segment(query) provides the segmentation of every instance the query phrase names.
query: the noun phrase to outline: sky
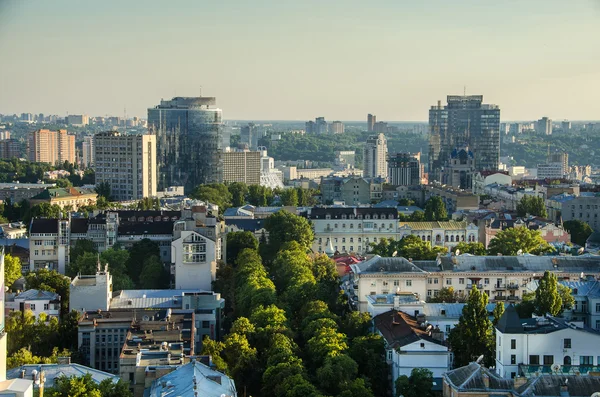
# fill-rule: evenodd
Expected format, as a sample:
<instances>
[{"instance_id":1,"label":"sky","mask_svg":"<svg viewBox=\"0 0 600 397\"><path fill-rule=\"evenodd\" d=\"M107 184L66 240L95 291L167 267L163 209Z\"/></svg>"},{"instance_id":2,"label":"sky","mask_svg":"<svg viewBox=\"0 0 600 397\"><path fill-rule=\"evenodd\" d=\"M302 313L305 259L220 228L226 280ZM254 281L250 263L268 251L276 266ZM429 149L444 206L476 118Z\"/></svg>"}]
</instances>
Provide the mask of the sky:
<instances>
[{"instance_id":1,"label":"sky","mask_svg":"<svg viewBox=\"0 0 600 397\"><path fill-rule=\"evenodd\" d=\"M378 121L427 121L429 107L451 94L483 94L485 102L500 105L502 120L534 120L546 115L556 120L600 120L600 0L436 0L420 1L398 0L176 0L112 0L92 1L70 0L0 0L0 113L88 114L92 116L119 115L146 117L148 108L174 96L215 96L225 119L270 120L308 120L322 115L328 120L366 120L367 113L376 114Z\"/></svg>"}]
</instances>

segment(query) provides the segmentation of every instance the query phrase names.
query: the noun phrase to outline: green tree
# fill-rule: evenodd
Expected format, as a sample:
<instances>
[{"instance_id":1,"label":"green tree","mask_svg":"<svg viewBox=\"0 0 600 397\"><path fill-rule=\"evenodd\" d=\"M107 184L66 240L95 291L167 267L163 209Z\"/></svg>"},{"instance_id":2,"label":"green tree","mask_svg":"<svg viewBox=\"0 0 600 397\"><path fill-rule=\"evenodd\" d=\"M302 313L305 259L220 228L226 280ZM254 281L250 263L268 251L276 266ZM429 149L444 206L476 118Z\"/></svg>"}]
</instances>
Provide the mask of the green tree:
<instances>
[{"instance_id":1,"label":"green tree","mask_svg":"<svg viewBox=\"0 0 600 397\"><path fill-rule=\"evenodd\" d=\"M98 194L98 198L102 197L108 201L112 201L111 190L111 188L110 183L105 181L106 182L100 182L100 183L96 185L96 193Z\"/></svg>"},{"instance_id":2,"label":"green tree","mask_svg":"<svg viewBox=\"0 0 600 397\"><path fill-rule=\"evenodd\" d=\"M558 284L556 275L549 271L545 271L544 276L539 281L538 287L535 292L535 299L534 303L535 307L535 313L540 316L548 314L555 316L559 315L563 310L561 296L558 291Z\"/></svg>"},{"instance_id":3,"label":"green tree","mask_svg":"<svg viewBox=\"0 0 600 397\"><path fill-rule=\"evenodd\" d=\"M554 251L554 248L545 241L538 230L531 230L525 227L519 227L517 228L510 228L500 231L496 235L491 241L488 247L488 253L491 255L501 254L507 256L513 256L517 255L519 251L536 255L540 255Z\"/></svg>"},{"instance_id":4,"label":"green tree","mask_svg":"<svg viewBox=\"0 0 600 397\"><path fill-rule=\"evenodd\" d=\"M250 204L256 206L267 206L270 202L273 196L272 190L264 186L256 185L250 185L248 189L248 195L247 199Z\"/></svg>"},{"instance_id":5,"label":"green tree","mask_svg":"<svg viewBox=\"0 0 600 397\"><path fill-rule=\"evenodd\" d=\"M86 374L80 377L73 376L69 377L63 376L55 378L54 385L53 387L45 390L45 395L52 397L102 397L101 391L93 380L91 374Z\"/></svg>"},{"instance_id":6,"label":"green tree","mask_svg":"<svg viewBox=\"0 0 600 397\"><path fill-rule=\"evenodd\" d=\"M547 213L544 201L542 197L533 196L529 195L524 195L521 200L517 204L517 215L521 217L528 215L536 216L544 218L547 217Z\"/></svg>"},{"instance_id":7,"label":"green tree","mask_svg":"<svg viewBox=\"0 0 600 397\"><path fill-rule=\"evenodd\" d=\"M25 276L27 288L32 289L37 289L55 292L61 296L61 318L64 318L69 312L69 307L70 278L63 275L54 270L40 269L35 272L30 272Z\"/></svg>"},{"instance_id":8,"label":"green tree","mask_svg":"<svg viewBox=\"0 0 600 397\"><path fill-rule=\"evenodd\" d=\"M571 288L559 283L557 286L558 292L561 298L562 302L562 308L561 313L562 315L562 311L566 310L570 310L574 305L575 304L575 300L572 294L572 292Z\"/></svg>"},{"instance_id":9,"label":"green tree","mask_svg":"<svg viewBox=\"0 0 600 397\"><path fill-rule=\"evenodd\" d=\"M204 185L199 185L193 192L189 197L211 203L217 205L219 208L219 212L222 213L228 208L232 206L232 196L228 189L224 184L216 183Z\"/></svg>"},{"instance_id":10,"label":"green tree","mask_svg":"<svg viewBox=\"0 0 600 397\"><path fill-rule=\"evenodd\" d=\"M460 302L464 302L465 300L464 296L459 295L454 289L453 287L444 287L439 290L438 295L428 298L428 301L432 303L447 303Z\"/></svg>"},{"instance_id":11,"label":"green tree","mask_svg":"<svg viewBox=\"0 0 600 397\"><path fill-rule=\"evenodd\" d=\"M425 215L426 214L422 211L414 211L409 217L409 221L414 222L421 222L426 220Z\"/></svg>"},{"instance_id":12,"label":"green tree","mask_svg":"<svg viewBox=\"0 0 600 397\"><path fill-rule=\"evenodd\" d=\"M454 355L454 366L458 367L466 365L475 359L480 355L484 355L485 365L492 365L494 361L494 342L492 330L492 325L486 308L488 301L487 294L480 292L474 285L468 297L467 302L463 309L459 322L450 332L448 339Z\"/></svg>"},{"instance_id":13,"label":"green tree","mask_svg":"<svg viewBox=\"0 0 600 397\"><path fill-rule=\"evenodd\" d=\"M424 213L426 221L444 221L448 218L446 207L441 197L437 196L432 196L426 201L425 206L425 213Z\"/></svg>"},{"instance_id":14,"label":"green tree","mask_svg":"<svg viewBox=\"0 0 600 397\"><path fill-rule=\"evenodd\" d=\"M126 263L127 270L127 274L133 281L137 285L139 285L140 277L147 259L153 256L160 258L160 249L157 243L149 239L145 238L133 244L129 251L129 257Z\"/></svg>"},{"instance_id":15,"label":"green tree","mask_svg":"<svg viewBox=\"0 0 600 397\"><path fill-rule=\"evenodd\" d=\"M129 259L129 252L115 245L111 248L104 251L100 256L101 265L107 264L113 279L113 290L117 291L122 290L135 288L135 285L128 275L127 263Z\"/></svg>"},{"instance_id":16,"label":"green tree","mask_svg":"<svg viewBox=\"0 0 600 397\"><path fill-rule=\"evenodd\" d=\"M586 222L579 220L572 220L566 221L563 224L564 229L570 233L571 237L571 242L578 245L585 247L586 239L592 234L593 230Z\"/></svg>"},{"instance_id":17,"label":"green tree","mask_svg":"<svg viewBox=\"0 0 600 397\"><path fill-rule=\"evenodd\" d=\"M493 325L496 326L500 318L501 318L505 311L505 307L503 303L501 302L497 302L495 308L494 306L493 315Z\"/></svg>"},{"instance_id":18,"label":"green tree","mask_svg":"<svg viewBox=\"0 0 600 397\"><path fill-rule=\"evenodd\" d=\"M97 269L99 258L98 253L89 252L85 252L77 257L74 263L72 259L67 268L67 273L70 277L74 277L79 274L87 275L91 275L95 274Z\"/></svg>"},{"instance_id":19,"label":"green tree","mask_svg":"<svg viewBox=\"0 0 600 397\"><path fill-rule=\"evenodd\" d=\"M483 243L475 242L469 242L471 243L463 242L459 242L452 250L455 254L457 250L462 254L468 253L469 254L483 256L481 255L486 255L487 252Z\"/></svg>"},{"instance_id":20,"label":"green tree","mask_svg":"<svg viewBox=\"0 0 600 397\"><path fill-rule=\"evenodd\" d=\"M169 276L163 264L160 260L158 256L150 256L144 260L142 271L139 278L139 284L141 289L161 289L168 288L169 284Z\"/></svg>"},{"instance_id":21,"label":"green tree","mask_svg":"<svg viewBox=\"0 0 600 397\"><path fill-rule=\"evenodd\" d=\"M238 207L243 206L246 202L246 196L249 192L249 188L245 183L241 182L233 182L227 186L228 190L231 195L232 199L232 207Z\"/></svg>"},{"instance_id":22,"label":"green tree","mask_svg":"<svg viewBox=\"0 0 600 397\"><path fill-rule=\"evenodd\" d=\"M298 206L298 195L296 189L292 188L291 188L283 190L280 196L281 201L283 206L294 206L294 207Z\"/></svg>"},{"instance_id":23,"label":"green tree","mask_svg":"<svg viewBox=\"0 0 600 397\"><path fill-rule=\"evenodd\" d=\"M258 250L258 242L256 238L252 232L246 231L240 231L236 232L232 232L227 234L226 248L226 252L227 262L230 264L234 264L236 260L238 255L242 250L247 248L249 249Z\"/></svg>"},{"instance_id":24,"label":"green tree","mask_svg":"<svg viewBox=\"0 0 600 397\"><path fill-rule=\"evenodd\" d=\"M5 285L10 287L15 281L21 277L21 262L19 257L15 257L10 254L6 254L4 257L4 279ZM2 294L5 291L1 291Z\"/></svg>"},{"instance_id":25,"label":"green tree","mask_svg":"<svg viewBox=\"0 0 600 397\"><path fill-rule=\"evenodd\" d=\"M523 293L521 302L515 306L515 308L520 318L524 319L531 318L535 310L535 292L530 292L524 291Z\"/></svg>"},{"instance_id":26,"label":"green tree","mask_svg":"<svg viewBox=\"0 0 600 397\"><path fill-rule=\"evenodd\" d=\"M380 335L372 334L353 338L349 344L348 354L356 361L359 367L360 375L369 379L373 392L377 396L383 396L387 395L389 382L387 376L389 372L389 368L385 361L385 343L383 339Z\"/></svg>"},{"instance_id":27,"label":"green tree","mask_svg":"<svg viewBox=\"0 0 600 397\"><path fill-rule=\"evenodd\" d=\"M401 198L403 199L398 200L398 205L401 206L412 206L415 204L414 200L409 199L405 198Z\"/></svg>"},{"instance_id":28,"label":"green tree","mask_svg":"<svg viewBox=\"0 0 600 397\"><path fill-rule=\"evenodd\" d=\"M429 369L423 368L414 368L411 372L410 377L403 375L397 378L395 382L396 390L396 396L413 397L434 397L436 394L432 391L433 385L433 374Z\"/></svg>"},{"instance_id":29,"label":"green tree","mask_svg":"<svg viewBox=\"0 0 600 397\"><path fill-rule=\"evenodd\" d=\"M100 392L102 397L132 397L132 393L129 389L129 384L119 379L116 383L111 379L105 379L98 384L98 389Z\"/></svg>"},{"instance_id":30,"label":"green tree","mask_svg":"<svg viewBox=\"0 0 600 397\"><path fill-rule=\"evenodd\" d=\"M306 218L296 215L284 210L280 210L270 216L266 219L264 224L265 228L269 233L269 245L273 253L280 250L284 243L294 241L298 243L303 249L308 250L312 245L314 238L314 233L309 223Z\"/></svg>"},{"instance_id":31,"label":"green tree","mask_svg":"<svg viewBox=\"0 0 600 397\"><path fill-rule=\"evenodd\" d=\"M326 358L323 365L316 370L316 376L319 387L319 389L330 395L336 395L338 394L349 386L358 374L358 365L352 358L345 354L335 356Z\"/></svg>"},{"instance_id":32,"label":"green tree","mask_svg":"<svg viewBox=\"0 0 600 397\"><path fill-rule=\"evenodd\" d=\"M98 250L94 246L93 241L86 239L77 239L74 247L70 249L69 255L69 259L71 263L75 263L77 261L78 257L82 255L86 252L96 254Z\"/></svg>"},{"instance_id":33,"label":"green tree","mask_svg":"<svg viewBox=\"0 0 600 397\"><path fill-rule=\"evenodd\" d=\"M215 341L209 338L208 335L205 335L202 344L202 349L201 354L211 356L213 364L218 371L225 372L228 368L227 364L223 358L222 358L221 354L225 347L224 342Z\"/></svg>"}]
</instances>

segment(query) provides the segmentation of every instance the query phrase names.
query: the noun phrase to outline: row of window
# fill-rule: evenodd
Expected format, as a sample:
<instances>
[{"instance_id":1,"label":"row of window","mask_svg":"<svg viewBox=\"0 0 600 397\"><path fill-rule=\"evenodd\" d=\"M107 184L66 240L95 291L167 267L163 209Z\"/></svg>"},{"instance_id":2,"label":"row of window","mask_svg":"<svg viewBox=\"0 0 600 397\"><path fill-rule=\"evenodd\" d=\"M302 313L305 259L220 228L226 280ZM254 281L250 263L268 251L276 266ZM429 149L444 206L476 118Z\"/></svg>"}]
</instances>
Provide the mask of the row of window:
<instances>
[{"instance_id":1,"label":"row of window","mask_svg":"<svg viewBox=\"0 0 600 397\"><path fill-rule=\"evenodd\" d=\"M379 225L376 223L369 223L365 222L364 227L365 228L385 228L385 223L381 223L383 224ZM388 226L389 229L393 229L394 225L393 223L389 223ZM327 224L326 227L327 230L332 230L331 224ZM350 222L349 226L350 230L354 228L354 224ZM340 225L342 229L346 229L346 224L344 223ZM337 223L335 223L333 227L333 229L337 229L339 228ZM360 222L357 226L358 229L361 229L363 226Z\"/></svg>"},{"instance_id":2,"label":"row of window","mask_svg":"<svg viewBox=\"0 0 600 397\"><path fill-rule=\"evenodd\" d=\"M369 213L364 216L364 219L386 219L386 217L387 216L382 214L381 216L377 214L373 214L372 217ZM351 215L342 214L340 219L355 219L355 217L352 213ZM390 213L387 217L387 219L394 219L394 215ZM360 214L356 216L356 219L363 219L363 215L361 214ZM331 219L331 214L327 214L324 219Z\"/></svg>"},{"instance_id":3,"label":"row of window","mask_svg":"<svg viewBox=\"0 0 600 397\"><path fill-rule=\"evenodd\" d=\"M57 251L55 250L41 250L41 256L55 256L57 255ZM34 250L34 254L35 256L39 256L40 254L40 250L36 250L38 249Z\"/></svg>"}]
</instances>

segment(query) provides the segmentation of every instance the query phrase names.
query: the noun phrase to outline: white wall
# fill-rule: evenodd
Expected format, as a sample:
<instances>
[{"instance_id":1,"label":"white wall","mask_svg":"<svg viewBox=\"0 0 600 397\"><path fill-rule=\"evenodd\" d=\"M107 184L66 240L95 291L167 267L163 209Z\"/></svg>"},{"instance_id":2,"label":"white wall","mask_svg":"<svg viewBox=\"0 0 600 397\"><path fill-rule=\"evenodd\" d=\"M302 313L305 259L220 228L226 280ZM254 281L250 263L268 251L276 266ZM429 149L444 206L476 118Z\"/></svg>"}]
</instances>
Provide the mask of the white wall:
<instances>
[{"instance_id":1,"label":"white wall","mask_svg":"<svg viewBox=\"0 0 600 397\"><path fill-rule=\"evenodd\" d=\"M70 283L69 310L88 311L95 311L99 309L105 311L109 309L110 303L112 296L112 276L107 273L101 273L94 276L83 276L83 280L95 278L95 282L90 285L78 285L79 276Z\"/></svg>"},{"instance_id":2,"label":"white wall","mask_svg":"<svg viewBox=\"0 0 600 397\"><path fill-rule=\"evenodd\" d=\"M193 231L181 231L181 237L172 242L171 255L171 259L175 269L175 289L198 289L208 291L212 291L212 282L216 277L216 247L215 242ZM201 253L206 256L204 261L192 262L185 261L185 247L193 244L205 244L205 251ZM197 241L193 242L194 237Z\"/></svg>"}]
</instances>

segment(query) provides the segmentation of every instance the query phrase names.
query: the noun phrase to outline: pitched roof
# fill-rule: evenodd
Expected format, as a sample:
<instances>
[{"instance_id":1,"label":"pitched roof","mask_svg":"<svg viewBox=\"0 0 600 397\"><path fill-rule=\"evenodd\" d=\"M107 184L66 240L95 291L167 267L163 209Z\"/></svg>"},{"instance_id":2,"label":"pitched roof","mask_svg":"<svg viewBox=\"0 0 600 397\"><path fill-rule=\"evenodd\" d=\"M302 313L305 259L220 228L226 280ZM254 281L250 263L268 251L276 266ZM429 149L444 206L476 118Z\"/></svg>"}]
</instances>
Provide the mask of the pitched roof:
<instances>
[{"instance_id":1,"label":"pitched roof","mask_svg":"<svg viewBox=\"0 0 600 397\"><path fill-rule=\"evenodd\" d=\"M255 232L259 230L264 228L264 223L265 219L226 219L224 223L228 226L234 226L243 231L248 231Z\"/></svg>"},{"instance_id":2,"label":"pitched roof","mask_svg":"<svg viewBox=\"0 0 600 397\"><path fill-rule=\"evenodd\" d=\"M86 234L88 230L88 218L72 218L71 221L71 233L80 234Z\"/></svg>"},{"instance_id":3,"label":"pitched roof","mask_svg":"<svg viewBox=\"0 0 600 397\"><path fill-rule=\"evenodd\" d=\"M60 296L57 293L48 291L34 289L30 289L15 296L15 299L22 300L47 300L51 301L60 300Z\"/></svg>"},{"instance_id":4,"label":"pitched roof","mask_svg":"<svg viewBox=\"0 0 600 397\"><path fill-rule=\"evenodd\" d=\"M152 222L124 222L119 224L118 229L118 233L121 235L130 235L153 234L166 234L171 235L173 232L173 221L154 221Z\"/></svg>"},{"instance_id":5,"label":"pitched roof","mask_svg":"<svg viewBox=\"0 0 600 397\"><path fill-rule=\"evenodd\" d=\"M401 347L412 343L419 340L424 340L441 345L445 345L442 341L432 338L427 330L420 327L415 317L409 315L405 313L394 310L389 311L378 315L373 319L375 326L386 340L389 347Z\"/></svg>"},{"instance_id":6,"label":"pitched roof","mask_svg":"<svg viewBox=\"0 0 600 397\"><path fill-rule=\"evenodd\" d=\"M528 272L542 273L546 270L557 272L596 274L600 266L600 256L585 255L575 256L536 256L532 255L512 256L475 256L466 254L462 254L457 256L443 256L440 258L442 270L458 272L480 271L507 272Z\"/></svg>"},{"instance_id":7,"label":"pitched roof","mask_svg":"<svg viewBox=\"0 0 600 397\"><path fill-rule=\"evenodd\" d=\"M413 230L429 230L433 229L456 230L462 230L466 228L468 224L466 221L461 222L457 221L433 221L429 222L399 222L399 227L407 227Z\"/></svg>"},{"instance_id":8,"label":"pitched roof","mask_svg":"<svg viewBox=\"0 0 600 397\"><path fill-rule=\"evenodd\" d=\"M53 219L37 218L32 220L31 226L30 233L58 233L58 219Z\"/></svg>"},{"instance_id":9,"label":"pitched roof","mask_svg":"<svg viewBox=\"0 0 600 397\"><path fill-rule=\"evenodd\" d=\"M522 323L514 306L510 304L505 310L505 311L498 321L496 327L500 332L509 334L514 333L523 333L523 328Z\"/></svg>"},{"instance_id":10,"label":"pitched roof","mask_svg":"<svg viewBox=\"0 0 600 397\"><path fill-rule=\"evenodd\" d=\"M55 379L61 376L71 377L72 376L82 376L89 373L92 377L92 380L97 384L106 379L110 379L114 383L118 382L119 376L108 373L88 367L78 364L34 364L30 365L25 365L7 370L7 379L19 379L23 369L25 372L25 378L32 379L32 372L35 370L39 374L43 369L46 381L44 386L48 387L53 387Z\"/></svg>"},{"instance_id":11,"label":"pitched roof","mask_svg":"<svg viewBox=\"0 0 600 397\"><path fill-rule=\"evenodd\" d=\"M511 391L513 390L513 379L504 379L477 363L472 362L466 366L465 366L446 372L443 376L450 385L457 390L470 391L482 390ZM486 388L484 381L484 375L489 379L489 387Z\"/></svg>"},{"instance_id":12,"label":"pitched roof","mask_svg":"<svg viewBox=\"0 0 600 397\"><path fill-rule=\"evenodd\" d=\"M383 273L388 272L419 273L424 273L426 272L403 257L388 257L384 258L378 255L376 255L368 260L360 263L351 265L352 270L356 273Z\"/></svg>"},{"instance_id":13,"label":"pitched roof","mask_svg":"<svg viewBox=\"0 0 600 397\"><path fill-rule=\"evenodd\" d=\"M524 385L518 388L519 395L523 397L544 396L562 396L561 391L561 386L566 386L568 393L564 395L575 397L580 396L591 396L596 392L600 391L600 377L596 376L558 375L546 375L533 378Z\"/></svg>"}]
</instances>

